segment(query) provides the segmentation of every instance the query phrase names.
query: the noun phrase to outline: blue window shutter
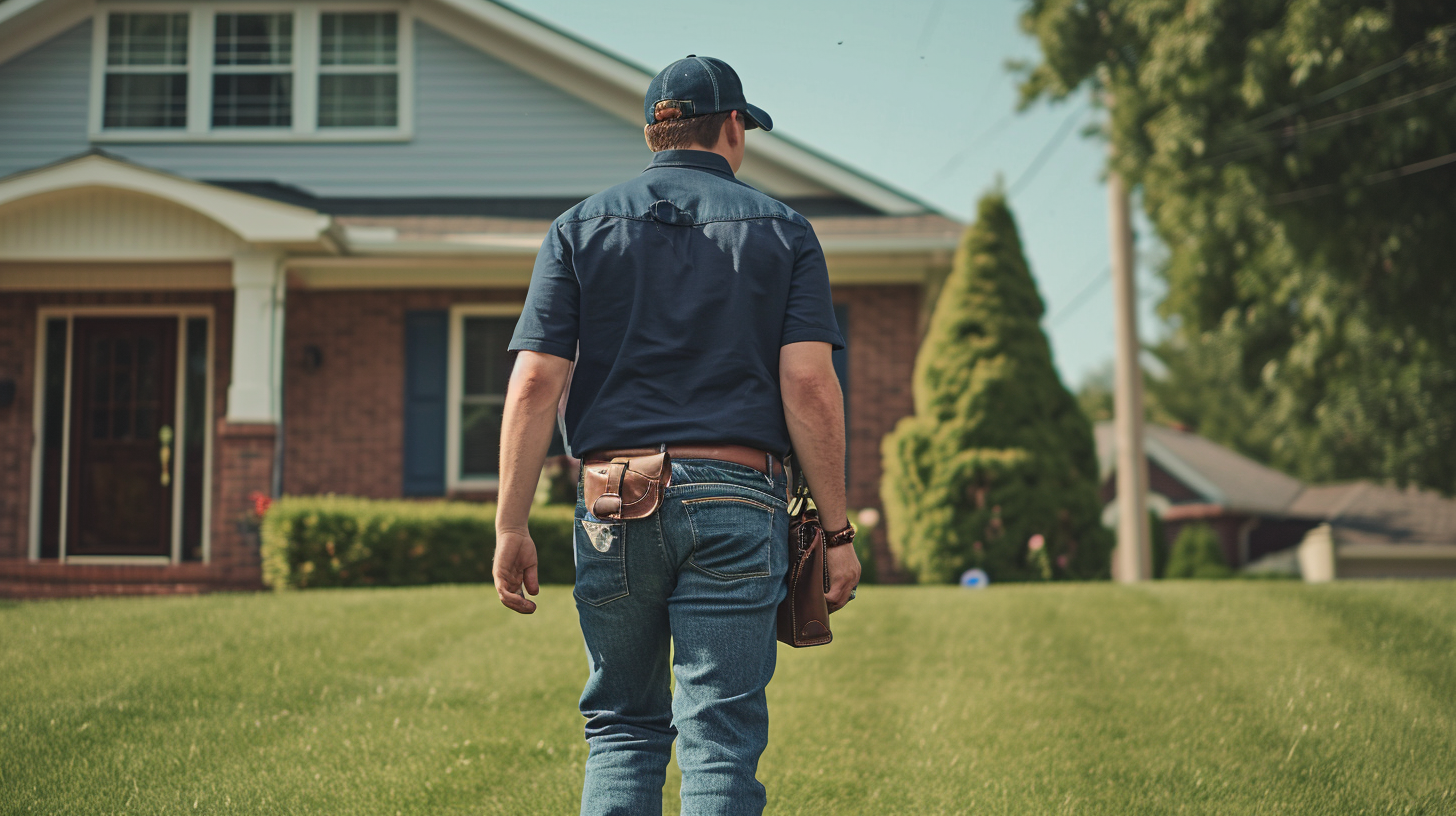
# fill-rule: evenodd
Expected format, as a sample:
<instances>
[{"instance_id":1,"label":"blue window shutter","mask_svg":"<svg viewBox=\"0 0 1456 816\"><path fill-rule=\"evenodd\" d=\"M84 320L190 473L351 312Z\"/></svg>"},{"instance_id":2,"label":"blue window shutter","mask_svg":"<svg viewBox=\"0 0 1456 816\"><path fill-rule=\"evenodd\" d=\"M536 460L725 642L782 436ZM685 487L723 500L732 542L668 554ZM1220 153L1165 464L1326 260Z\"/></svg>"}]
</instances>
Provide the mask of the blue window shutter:
<instances>
[{"instance_id":1,"label":"blue window shutter","mask_svg":"<svg viewBox=\"0 0 1456 816\"><path fill-rule=\"evenodd\" d=\"M841 385L843 395L846 430L850 427L849 417L850 405L850 387L848 362L849 340L849 308L847 303L835 303L834 312L837 324L845 343L845 349L832 351L832 364ZM845 463L847 473L849 468L849 447L846 443Z\"/></svg>"},{"instance_id":2,"label":"blue window shutter","mask_svg":"<svg viewBox=\"0 0 1456 816\"><path fill-rule=\"evenodd\" d=\"M448 312L444 310L408 311L405 316L405 392L403 493L407 496L439 496L445 493L448 338Z\"/></svg>"}]
</instances>

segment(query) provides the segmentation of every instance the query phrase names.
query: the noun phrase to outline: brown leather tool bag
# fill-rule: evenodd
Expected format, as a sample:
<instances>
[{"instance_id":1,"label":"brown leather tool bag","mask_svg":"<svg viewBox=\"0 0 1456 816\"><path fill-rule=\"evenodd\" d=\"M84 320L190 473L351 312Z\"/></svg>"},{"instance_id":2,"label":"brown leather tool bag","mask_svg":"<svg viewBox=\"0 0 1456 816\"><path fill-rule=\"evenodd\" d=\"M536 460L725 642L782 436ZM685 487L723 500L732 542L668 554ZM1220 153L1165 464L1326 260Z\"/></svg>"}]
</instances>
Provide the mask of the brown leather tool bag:
<instances>
[{"instance_id":1,"label":"brown leather tool bag","mask_svg":"<svg viewBox=\"0 0 1456 816\"><path fill-rule=\"evenodd\" d=\"M671 483L671 464L669 455L665 450L648 455L629 457L616 457L608 462L587 462L583 468L583 489L585 506L596 518L614 520L634 520L649 517L660 505L664 491Z\"/></svg>"},{"instance_id":2,"label":"brown leather tool bag","mask_svg":"<svg viewBox=\"0 0 1456 816\"><path fill-rule=\"evenodd\" d=\"M826 596L830 586L826 554L824 530L815 510L808 507L809 492L801 471L794 467L796 481L790 504L788 593L777 609L777 639L796 648L828 644L833 638L829 625L830 612Z\"/></svg>"}]
</instances>

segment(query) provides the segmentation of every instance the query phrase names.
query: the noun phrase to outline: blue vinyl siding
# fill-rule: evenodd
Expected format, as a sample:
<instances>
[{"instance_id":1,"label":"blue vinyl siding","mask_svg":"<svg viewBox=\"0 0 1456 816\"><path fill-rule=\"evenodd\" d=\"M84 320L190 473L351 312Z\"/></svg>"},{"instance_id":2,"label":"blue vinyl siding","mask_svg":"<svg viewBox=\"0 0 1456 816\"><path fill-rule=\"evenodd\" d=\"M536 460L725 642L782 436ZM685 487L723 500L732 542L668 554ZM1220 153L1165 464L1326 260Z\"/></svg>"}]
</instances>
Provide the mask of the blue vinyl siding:
<instances>
[{"instance_id":1,"label":"blue vinyl siding","mask_svg":"<svg viewBox=\"0 0 1456 816\"><path fill-rule=\"evenodd\" d=\"M86 22L0 65L0 176L43 165L88 150L87 111L90 78L91 24Z\"/></svg>"},{"instance_id":2,"label":"blue vinyl siding","mask_svg":"<svg viewBox=\"0 0 1456 816\"><path fill-rule=\"evenodd\" d=\"M106 151L137 163L196 179L278 181L324 197L509 197L586 196L641 171L650 157L639 128L423 23L415 22L414 139L404 143L97 143ZM0 66L0 176L32 168L85 151L88 147L87 127L92 24L87 21Z\"/></svg>"},{"instance_id":3,"label":"blue vinyl siding","mask_svg":"<svg viewBox=\"0 0 1456 816\"><path fill-rule=\"evenodd\" d=\"M405 318L405 390L403 494L407 496L438 496L445 494L448 339L448 312L444 310L408 311Z\"/></svg>"}]
</instances>

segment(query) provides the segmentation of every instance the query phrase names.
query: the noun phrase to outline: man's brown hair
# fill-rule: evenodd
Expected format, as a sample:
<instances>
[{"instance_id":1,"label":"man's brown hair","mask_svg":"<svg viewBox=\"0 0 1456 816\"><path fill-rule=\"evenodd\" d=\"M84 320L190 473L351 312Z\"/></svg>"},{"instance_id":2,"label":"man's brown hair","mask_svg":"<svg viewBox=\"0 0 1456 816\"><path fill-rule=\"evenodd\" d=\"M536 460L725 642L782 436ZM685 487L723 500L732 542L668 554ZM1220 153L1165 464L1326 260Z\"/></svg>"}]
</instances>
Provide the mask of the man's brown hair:
<instances>
[{"instance_id":1,"label":"man's brown hair","mask_svg":"<svg viewBox=\"0 0 1456 816\"><path fill-rule=\"evenodd\" d=\"M665 150L690 148L696 145L713 149L718 143L723 123L731 116L733 111L689 117L683 117L680 108L673 106L669 99L655 105L655 116L658 121L646 127L646 138L650 149L654 152Z\"/></svg>"}]
</instances>

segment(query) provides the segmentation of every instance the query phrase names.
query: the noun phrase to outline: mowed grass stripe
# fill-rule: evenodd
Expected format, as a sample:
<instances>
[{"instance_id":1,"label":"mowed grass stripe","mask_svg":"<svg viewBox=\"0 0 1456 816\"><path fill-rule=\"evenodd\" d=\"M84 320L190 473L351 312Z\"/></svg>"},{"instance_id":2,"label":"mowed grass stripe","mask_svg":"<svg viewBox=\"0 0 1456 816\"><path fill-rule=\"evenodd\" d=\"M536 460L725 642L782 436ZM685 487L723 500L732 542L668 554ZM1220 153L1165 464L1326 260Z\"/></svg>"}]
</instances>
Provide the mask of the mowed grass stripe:
<instances>
[{"instance_id":1,"label":"mowed grass stripe","mask_svg":"<svg viewBox=\"0 0 1456 816\"><path fill-rule=\"evenodd\" d=\"M771 695L773 735L760 767L774 813L1454 813L1456 803L1456 586L1448 582L1344 584L1316 587L1280 582L1179 582L1130 587L1103 585L999 586L982 593L943 587L869 587L836 619L836 643L824 648L782 651ZM212 813L574 813L586 751L575 702L587 669L569 588L546 588L537 615L521 618L501 608L488 587L436 587L161 599L111 599L0 606L0 667L7 685L0 706L0 798L5 812Z\"/></svg>"}]
</instances>

